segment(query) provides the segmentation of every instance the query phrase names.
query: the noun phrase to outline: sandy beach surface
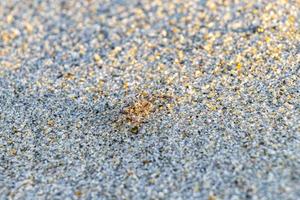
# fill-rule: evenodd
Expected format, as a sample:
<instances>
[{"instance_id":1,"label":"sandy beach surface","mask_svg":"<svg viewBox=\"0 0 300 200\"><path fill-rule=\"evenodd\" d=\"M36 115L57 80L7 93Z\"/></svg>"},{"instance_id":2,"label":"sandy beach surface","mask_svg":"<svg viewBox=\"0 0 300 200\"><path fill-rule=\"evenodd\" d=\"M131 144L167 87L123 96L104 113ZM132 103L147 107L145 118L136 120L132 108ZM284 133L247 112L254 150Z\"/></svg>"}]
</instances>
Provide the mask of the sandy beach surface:
<instances>
[{"instance_id":1,"label":"sandy beach surface","mask_svg":"<svg viewBox=\"0 0 300 200\"><path fill-rule=\"evenodd\" d=\"M300 0L294 0L120 0L0 0L0 199L52 199L119 199L138 200L142 199L259 200L300 200Z\"/></svg>"}]
</instances>

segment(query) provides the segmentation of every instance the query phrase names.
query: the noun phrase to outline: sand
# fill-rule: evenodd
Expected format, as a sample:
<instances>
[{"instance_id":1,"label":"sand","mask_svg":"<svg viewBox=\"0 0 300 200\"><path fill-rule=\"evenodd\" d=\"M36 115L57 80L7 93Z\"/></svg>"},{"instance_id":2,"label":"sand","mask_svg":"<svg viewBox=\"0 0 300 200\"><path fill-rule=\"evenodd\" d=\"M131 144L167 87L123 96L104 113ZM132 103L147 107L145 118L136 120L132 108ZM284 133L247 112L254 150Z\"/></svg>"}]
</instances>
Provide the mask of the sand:
<instances>
[{"instance_id":1,"label":"sand","mask_svg":"<svg viewBox=\"0 0 300 200\"><path fill-rule=\"evenodd\" d=\"M278 199L291 200L300 199L300 14L300 3L296 0L207 1L203 0L140 0L52 0L1 0L0 5L0 199L178 199L233 200L245 199L270 200Z\"/></svg>"}]
</instances>

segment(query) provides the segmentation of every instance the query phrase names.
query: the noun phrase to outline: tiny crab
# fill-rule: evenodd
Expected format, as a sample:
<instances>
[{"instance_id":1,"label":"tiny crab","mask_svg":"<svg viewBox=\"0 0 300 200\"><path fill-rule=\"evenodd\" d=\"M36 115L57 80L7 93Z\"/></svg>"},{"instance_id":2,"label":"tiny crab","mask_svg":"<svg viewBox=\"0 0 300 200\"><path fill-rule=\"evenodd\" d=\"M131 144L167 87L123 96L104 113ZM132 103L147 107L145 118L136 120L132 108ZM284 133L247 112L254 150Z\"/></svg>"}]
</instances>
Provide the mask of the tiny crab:
<instances>
[{"instance_id":1,"label":"tiny crab","mask_svg":"<svg viewBox=\"0 0 300 200\"><path fill-rule=\"evenodd\" d=\"M167 103L171 101L172 97L173 96L157 94L151 95L150 95L146 93L143 93L137 96L137 100L131 104L130 104L121 111L122 114L120 119L119 120L123 125L124 123L128 125L134 128L132 128L132 132L136 133L141 125L147 121L151 115L160 110Z\"/></svg>"}]
</instances>

